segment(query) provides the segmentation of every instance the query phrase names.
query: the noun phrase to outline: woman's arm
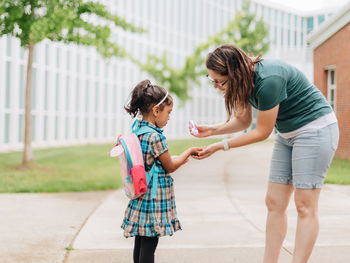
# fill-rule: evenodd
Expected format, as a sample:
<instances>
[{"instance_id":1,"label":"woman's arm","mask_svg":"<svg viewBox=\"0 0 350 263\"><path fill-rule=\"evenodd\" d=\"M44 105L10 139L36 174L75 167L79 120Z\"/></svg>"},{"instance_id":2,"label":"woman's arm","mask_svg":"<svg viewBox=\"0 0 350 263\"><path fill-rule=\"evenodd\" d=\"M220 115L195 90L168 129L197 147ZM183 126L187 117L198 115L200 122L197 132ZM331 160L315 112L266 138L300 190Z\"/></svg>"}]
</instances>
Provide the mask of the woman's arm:
<instances>
[{"instance_id":1,"label":"woman's arm","mask_svg":"<svg viewBox=\"0 0 350 263\"><path fill-rule=\"evenodd\" d=\"M269 137L275 125L279 108L279 104L273 108L269 110L265 111L258 111L257 118L257 123L255 129L247 133L241 135L235 138L228 140L228 144L229 148L234 148L250 144L264 140ZM219 150L223 150L224 148L222 141L208 146L200 152L198 157L194 156L194 158L199 159L203 159L210 156L210 155Z\"/></svg>"},{"instance_id":2,"label":"woman's arm","mask_svg":"<svg viewBox=\"0 0 350 263\"><path fill-rule=\"evenodd\" d=\"M198 155L199 151L203 149L204 148L195 147L191 147L183 152L181 155L174 157L170 155L169 151L164 152L163 154L159 155L158 159L161 161L162 165L166 171L170 173L175 171L176 170L187 161L188 157L191 155Z\"/></svg>"},{"instance_id":3,"label":"woman's arm","mask_svg":"<svg viewBox=\"0 0 350 263\"><path fill-rule=\"evenodd\" d=\"M245 130L246 129L250 126L252 121L252 117L251 106L250 106L246 109L236 110L235 115L232 119L227 122L219 124L205 126L207 125L197 125L198 133L199 134L195 135L190 131L191 134L196 137L206 137L215 135L219 135L232 133Z\"/></svg>"}]
</instances>

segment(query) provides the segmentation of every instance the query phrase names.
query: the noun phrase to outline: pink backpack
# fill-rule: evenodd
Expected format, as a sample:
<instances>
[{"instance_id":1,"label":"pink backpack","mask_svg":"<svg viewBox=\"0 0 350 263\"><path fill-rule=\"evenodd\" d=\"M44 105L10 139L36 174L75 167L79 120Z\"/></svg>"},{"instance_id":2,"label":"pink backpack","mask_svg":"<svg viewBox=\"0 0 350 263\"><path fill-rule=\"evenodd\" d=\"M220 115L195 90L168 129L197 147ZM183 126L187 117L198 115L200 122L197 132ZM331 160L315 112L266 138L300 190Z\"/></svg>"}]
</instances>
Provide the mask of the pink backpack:
<instances>
[{"instance_id":1,"label":"pink backpack","mask_svg":"<svg viewBox=\"0 0 350 263\"><path fill-rule=\"evenodd\" d=\"M119 135L116 145L111 150L109 154L111 158L118 156L124 190L126 195L131 199L135 199L146 193L150 182L152 183L152 198L155 199L157 194L158 178L159 169L156 164L156 159L149 173L145 171L143 156L138 136L144 134L158 132L147 125L139 128L139 122L137 119L132 126L132 133L124 136Z\"/></svg>"}]
</instances>

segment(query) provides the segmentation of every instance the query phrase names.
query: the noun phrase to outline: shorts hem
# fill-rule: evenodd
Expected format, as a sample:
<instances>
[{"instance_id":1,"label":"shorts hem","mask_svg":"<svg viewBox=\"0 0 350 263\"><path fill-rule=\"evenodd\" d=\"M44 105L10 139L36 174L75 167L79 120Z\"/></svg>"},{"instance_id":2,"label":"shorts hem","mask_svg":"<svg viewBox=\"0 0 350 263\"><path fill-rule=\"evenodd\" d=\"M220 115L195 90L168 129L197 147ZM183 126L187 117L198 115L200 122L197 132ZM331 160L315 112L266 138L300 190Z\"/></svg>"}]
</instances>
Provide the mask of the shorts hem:
<instances>
[{"instance_id":1,"label":"shorts hem","mask_svg":"<svg viewBox=\"0 0 350 263\"><path fill-rule=\"evenodd\" d=\"M280 184L287 184L292 185L292 183L291 179L282 177L275 177L271 178L270 176L269 181L270 182Z\"/></svg>"},{"instance_id":2,"label":"shorts hem","mask_svg":"<svg viewBox=\"0 0 350 263\"><path fill-rule=\"evenodd\" d=\"M294 187L298 189L319 189L323 187L323 183L315 183L313 184L294 184Z\"/></svg>"}]
</instances>

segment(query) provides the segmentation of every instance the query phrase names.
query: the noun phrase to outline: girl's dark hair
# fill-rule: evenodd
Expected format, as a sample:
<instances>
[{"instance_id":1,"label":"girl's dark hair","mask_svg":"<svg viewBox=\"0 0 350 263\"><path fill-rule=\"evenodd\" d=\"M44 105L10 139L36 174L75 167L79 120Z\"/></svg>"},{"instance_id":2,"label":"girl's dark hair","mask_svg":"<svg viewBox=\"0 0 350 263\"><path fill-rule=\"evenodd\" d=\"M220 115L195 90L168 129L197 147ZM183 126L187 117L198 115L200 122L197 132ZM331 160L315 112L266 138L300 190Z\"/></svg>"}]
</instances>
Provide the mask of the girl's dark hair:
<instances>
[{"instance_id":1,"label":"girl's dark hair","mask_svg":"<svg viewBox=\"0 0 350 263\"><path fill-rule=\"evenodd\" d=\"M222 45L207 55L206 65L207 69L210 69L223 76L228 76L228 87L225 93L225 105L228 115L228 119L230 119L234 110L238 107L246 109L248 107L249 101L254 84L255 72L255 64L262 61L261 56L259 56L253 60L241 49L232 45Z\"/></svg>"},{"instance_id":2,"label":"girl's dark hair","mask_svg":"<svg viewBox=\"0 0 350 263\"><path fill-rule=\"evenodd\" d=\"M152 85L149 80L143 80L132 90L130 102L123 108L134 118L138 113L145 114L149 113L153 106L158 104L165 96L167 92L164 88L156 85ZM170 93L165 100L159 105L159 106L162 111L165 105L171 105L173 102L172 96L171 98Z\"/></svg>"}]
</instances>

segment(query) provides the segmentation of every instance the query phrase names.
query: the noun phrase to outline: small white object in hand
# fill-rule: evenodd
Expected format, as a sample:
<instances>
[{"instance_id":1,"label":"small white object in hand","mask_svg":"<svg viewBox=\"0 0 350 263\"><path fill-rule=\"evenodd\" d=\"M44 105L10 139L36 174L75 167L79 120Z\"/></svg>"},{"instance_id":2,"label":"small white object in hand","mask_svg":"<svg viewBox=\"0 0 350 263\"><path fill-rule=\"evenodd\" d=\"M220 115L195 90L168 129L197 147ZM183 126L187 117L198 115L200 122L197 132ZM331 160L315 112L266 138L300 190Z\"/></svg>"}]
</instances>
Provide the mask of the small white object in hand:
<instances>
[{"instance_id":1,"label":"small white object in hand","mask_svg":"<svg viewBox=\"0 0 350 263\"><path fill-rule=\"evenodd\" d=\"M199 134L198 133L198 130L193 120L191 120L189 121L189 125L191 132L195 135Z\"/></svg>"}]
</instances>

